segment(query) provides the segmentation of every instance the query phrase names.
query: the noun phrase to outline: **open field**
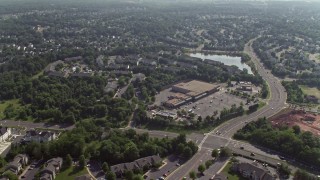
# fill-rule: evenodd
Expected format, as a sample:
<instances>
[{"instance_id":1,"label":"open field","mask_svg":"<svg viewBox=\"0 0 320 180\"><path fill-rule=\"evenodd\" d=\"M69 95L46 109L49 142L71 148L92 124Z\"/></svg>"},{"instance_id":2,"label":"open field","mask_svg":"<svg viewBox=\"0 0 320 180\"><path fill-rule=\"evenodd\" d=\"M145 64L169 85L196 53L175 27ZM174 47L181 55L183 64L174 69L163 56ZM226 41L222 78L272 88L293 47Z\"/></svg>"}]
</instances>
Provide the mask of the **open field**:
<instances>
[{"instance_id":1,"label":"open field","mask_svg":"<svg viewBox=\"0 0 320 180\"><path fill-rule=\"evenodd\" d=\"M22 106L19 104L19 100L18 99L14 99L12 100L5 101L0 103L0 119L3 119L5 117L4 112L7 107L11 104L12 104L14 109L16 109Z\"/></svg>"},{"instance_id":2,"label":"open field","mask_svg":"<svg viewBox=\"0 0 320 180\"><path fill-rule=\"evenodd\" d=\"M32 77L32 79L36 79L40 77L40 76L44 74L44 70L42 70L42 71Z\"/></svg>"},{"instance_id":3,"label":"open field","mask_svg":"<svg viewBox=\"0 0 320 180\"><path fill-rule=\"evenodd\" d=\"M306 86L302 85L298 86L302 89L303 93L308 95L312 95L320 99L320 90L314 87L311 87L313 88Z\"/></svg>"},{"instance_id":4,"label":"open field","mask_svg":"<svg viewBox=\"0 0 320 180\"><path fill-rule=\"evenodd\" d=\"M62 180L71 179L75 179L75 177L80 176L86 174L88 174L88 172L86 168L85 168L81 170L80 170L75 167L71 167L67 169L66 169L58 174L56 177L56 180Z\"/></svg>"},{"instance_id":5,"label":"open field","mask_svg":"<svg viewBox=\"0 0 320 180\"><path fill-rule=\"evenodd\" d=\"M270 118L270 120L273 126L284 126L282 125L293 127L291 126L298 125L301 129L303 131L308 131L312 132L315 136L320 136L320 115L316 115L302 111L303 110L288 110L277 116Z\"/></svg>"}]
</instances>

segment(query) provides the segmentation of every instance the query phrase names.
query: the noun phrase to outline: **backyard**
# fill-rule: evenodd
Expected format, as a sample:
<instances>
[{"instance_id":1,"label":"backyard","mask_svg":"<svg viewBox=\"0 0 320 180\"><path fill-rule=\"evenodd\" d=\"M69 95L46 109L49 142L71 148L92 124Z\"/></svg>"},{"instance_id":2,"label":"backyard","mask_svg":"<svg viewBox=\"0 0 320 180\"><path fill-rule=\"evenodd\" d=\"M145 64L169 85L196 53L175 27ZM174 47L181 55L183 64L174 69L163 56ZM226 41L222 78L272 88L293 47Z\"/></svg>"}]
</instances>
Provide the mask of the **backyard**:
<instances>
[{"instance_id":1,"label":"backyard","mask_svg":"<svg viewBox=\"0 0 320 180\"><path fill-rule=\"evenodd\" d=\"M222 171L222 173L228 177L228 180L247 180L236 173L231 171L232 164L233 163L229 162L228 163Z\"/></svg>"},{"instance_id":2,"label":"backyard","mask_svg":"<svg viewBox=\"0 0 320 180\"><path fill-rule=\"evenodd\" d=\"M318 88L312 87L313 88L306 86L302 85L298 86L300 87L304 94L311 95L312 95L320 99L320 90Z\"/></svg>"},{"instance_id":3,"label":"backyard","mask_svg":"<svg viewBox=\"0 0 320 180\"><path fill-rule=\"evenodd\" d=\"M67 169L66 169L61 172L56 176L56 180L63 180L70 179L74 179L79 176L86 174L88 174L88 172L86 168L81 169L83 170L76 168L78 167L71 167Z\"/></svg>"}]
</instances>

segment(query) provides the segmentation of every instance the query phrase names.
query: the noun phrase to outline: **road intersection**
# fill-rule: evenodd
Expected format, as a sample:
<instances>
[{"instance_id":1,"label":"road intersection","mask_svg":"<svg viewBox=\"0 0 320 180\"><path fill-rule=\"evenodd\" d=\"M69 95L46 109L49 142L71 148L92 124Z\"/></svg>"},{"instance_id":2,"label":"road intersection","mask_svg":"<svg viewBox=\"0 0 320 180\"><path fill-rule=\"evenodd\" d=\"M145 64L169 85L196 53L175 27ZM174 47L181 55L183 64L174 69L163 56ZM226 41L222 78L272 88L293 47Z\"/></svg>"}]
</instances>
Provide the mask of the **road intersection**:
<instances>
[{"instance_id":1,"label":"road intersection","mask_svg":"<svg viewBox=\"0 0 320 180\"><path fill-rule=\"evenodd\" d=\"M270 97L266 105L262 108L255 112L248 115L243 116L235 118L224 123L205 135L199 145L199 151L185 164L171 174L167 179L172 180L178 180L182 179L187 176L188 172L194 169L194 165L201 164L200 161L204 161L200 158L209 151L218 148L228 146L228 147L233 146L229 144L234 140L231 139L234 133L235 133L240 129L245 126L246 123L257 120L260 117L269 117L274 115L286 107L286 94L285 90L280 81L265 69L264 69L260 60L253 51L252 46L253 41L259 37L252 39L245 45L244 50L251 58L255 65L258 72L267 83L269 87ZM252 146L252 151L256 152L259 149ZM268 158L275 158L273 157L269 157L269 154L266 153L265 161ZM224 165L221 163L221 167ZM230 149L235 149L234 147Z\"/></svg>"},{"instance_id":2,"label":"road intersection","mask_svg":"<svg viewBox=\"0 0 320 180\"><path fill-rule=\"evenodd\" d=\"M192 158L169 175L166 179L173 180L180 180L187 176L190 171L197 169L198 165L205 163L205 161L211 159L211 153L212 149L217 149L223 147L228 147L236 153L245 156L250 156L251 151L256 154L255 159L262 160L271 164L275 164L282 162L276 152L272 152L266 149L249 144L249 143L233 140L232 137L235 133L249 122L254 121L261 117L269 117L274 115L283 109L287 107L286 100L287 96L284 88L279 80L271 74L268 70L264 69L260 59L257 57L252 48L252 42L259 37L252 39L245 45L244 52L250 56L255 65L258 72L267 83L269 87L270 96L265 106L253 113L232 119L222 124L210 132L205 134L194 133L187 135L187 140L195 142L198 146L199 150ZM22 122L8 120L0 122L5 126L21 126L27 129L34 128L62 129L66 130L71 129L75 126L64 126L50 125L42 123ZM133 128L139 133L147 132L152 137L162 138L164 137L173 138L178 136L178 133L173 133L161 131L157 131L139 129ZM210 170L209 175L217 173L224 165L227 161L226 159L215 163L215 164ZM240 149L241 146L245 149Z\"/></svg>"}]
</instances>

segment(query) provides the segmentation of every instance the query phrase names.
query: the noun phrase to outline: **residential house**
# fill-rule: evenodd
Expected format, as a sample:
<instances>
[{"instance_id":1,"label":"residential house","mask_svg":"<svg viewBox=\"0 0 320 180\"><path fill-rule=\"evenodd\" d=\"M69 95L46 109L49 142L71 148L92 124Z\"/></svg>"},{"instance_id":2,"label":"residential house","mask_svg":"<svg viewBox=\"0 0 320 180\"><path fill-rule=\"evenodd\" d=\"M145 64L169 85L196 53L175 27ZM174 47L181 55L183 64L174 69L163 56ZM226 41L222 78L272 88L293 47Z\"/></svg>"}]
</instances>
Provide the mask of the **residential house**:
<instances>
[{"instance_id":1,"label":"residential house","mask_svg":"<svg viewBox=\"0 0 320 180\"><path fill-rule=\"evenodd\" d=\"M91 72L81 72L77 73L74 73L70 76L75 77L89 77L93 76L93 73Z\"/></svg>"},{"instance_id":2,"label":"residential house","mask_svg":"<svg viewBox=\"0 0 320 180\"><path fill-rule=\"evenodd\" d=\"M115 92L117 90L118 86L118 82L116 81L109 81L106 86L105 88L105 92Z\"/></svg>"},{"instance_id":3,"label":"residential house","mask_svg":"<svg viewBox=\"0 0 320 180\"><path fill-rule=\"evenodd\" d=\"M277 179L266 169L259 167L257 163L251 163L253 164L247 163L235 163L232 168L235 171L239 172L242 176L251 180L273 180Z\"/></svg>"},{"instance_id":4,"label":"residential house","mask_svg":"<svg viewBox=\"0 0 320 180\"><path fill-rule=\"evenodd\" d=\"M57 138L57 134L53 132L47 131L41 131L33 130L29 130L28 132L27 130L25 137L24 136L23 140L28 142L32 141L42 143L42 142L46 142L54 140Z\"/></svg>"},{"instance_id":5,"label":"residential house","mask_svg":"<svg viewBox=\"0 0 320 180\"><path fill-rule=\"evenodd\" d=\"M125 76L132 75L132 72L130 71L123 71L116 70L112 71L109 73L114 74L118 76L124 75Z\"/></svg>"},{"instance_id":6,"label":"residential house","mask_svg":"<svg viewBox=\"0 0 320 180\"><path fill-rule=\"evenodd\" d=\"M0 142L6 141L9 137L11 134L11 128L4 127L0 127Z\"/></svg>"},{"instance_id":7,"label":"residential house","mask_svg":"<svg viewBox=\"0 0 320 180\"><path fill-rule=\"evenodd\" d=\"M133 77L133 81L137 81L141 82L145 80L146 76L142 73L136 73L138 74L134 74Z\"/></svg>"},{"instance_id":8,"label":"residential house","mask_svg":"<svg viewBox=\"0 0 320 180\"><path fill-rule=\"evenodd\" d=\"M27 165L29 160L28 156L24 154L19 154L17 155L16 155L14 159L6 166L6 170L9 170L13 172L14 174L18 175L23 168L23 167Z\"/></svg>"},{"instance_id":9,"label":"residential house","mask_svg":"<svg viewBox=\"0 0 320 180\"><path fill-rule=\"evenodd\" d=\"M62 168L63 159L60 157L56 157L58 158L53 158L47 161L45 167L40 173L40 180L51 180L55 179L56 176L59 171L60 173L61 166Z\"/></svg>"},{"instance_id":10,"label":"residential house","mask_svg":"<svg viewBox=\"0 0 320 180\"><path fill-rule=\"evenodd\" d=\"M311 95L307 95L306 98L306 99L308 102L317 103L319 102L319 99L315 96Z\"/></svg>"},{"instance_id":11,"label":"residential house","mask_svg":"<svg viewBox=\"0 0 320 180\"><path fill-rule=\"evenodd\" d=\"M81 56L77 56L75 57L66 58L63 60L67 62L74 61L78 61L83 59L83 57Z\"/></svg>"},{"instance_id":12,"label":"residential house","mask_svg":"<svg viewBox=\"0 0 320 180\"><path fill-rule=\"evenodd\" d=\"M138 159L133 162L118 164L110 167L110 170L118 176L116 177L121 177L126 171L141 170L142 170L145 168L149 168L161 162L163 160L157 155L152 155L154 156L150 156Z\"/></svg>"},{"instance_id":13,"label":"residential house","mask_svg":"<svg viewBox=\"0 0 320 180\"><path fill-rule=\"evenodd\" d=\"M48 72L47 75L47 76L56 77L64 77L62 78L67 77L67 73L58 71L50 71L52 72Z\"/></svg>"}]
</instances>

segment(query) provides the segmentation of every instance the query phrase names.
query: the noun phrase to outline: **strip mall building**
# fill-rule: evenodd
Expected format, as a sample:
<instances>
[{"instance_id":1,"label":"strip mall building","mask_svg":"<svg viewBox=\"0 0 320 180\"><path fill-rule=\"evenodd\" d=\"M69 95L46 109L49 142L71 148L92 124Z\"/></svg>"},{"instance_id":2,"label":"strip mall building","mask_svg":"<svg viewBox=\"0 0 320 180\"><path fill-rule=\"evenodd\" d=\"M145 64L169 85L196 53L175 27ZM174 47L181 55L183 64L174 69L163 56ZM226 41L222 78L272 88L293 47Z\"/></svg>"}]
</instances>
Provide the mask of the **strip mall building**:
<instances>
[{"instance_id":1,"label":"strip mall building","mask_svg":"<svg viewBox=\"0 0 320 180\"><path fill-rule=\"evenodd\" d=\"M176 108L188 102L197 100L219 91L220 87L220 86L200 81L194 80L187 82L183 82L172 86L172 91L176 92L175 94L169 97L169 100L164 103L165 106L169 108Z\"/></svg>"}]
</instances>

